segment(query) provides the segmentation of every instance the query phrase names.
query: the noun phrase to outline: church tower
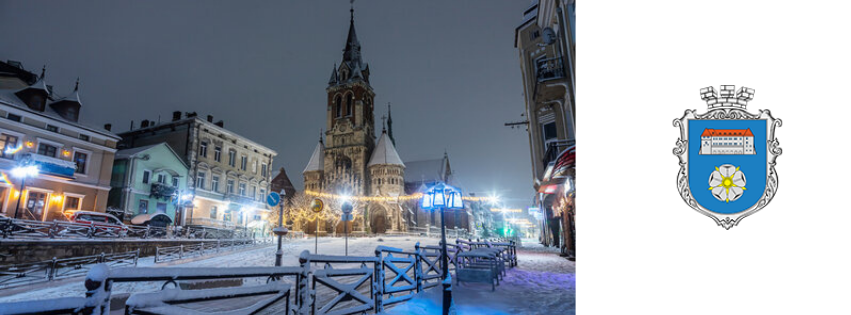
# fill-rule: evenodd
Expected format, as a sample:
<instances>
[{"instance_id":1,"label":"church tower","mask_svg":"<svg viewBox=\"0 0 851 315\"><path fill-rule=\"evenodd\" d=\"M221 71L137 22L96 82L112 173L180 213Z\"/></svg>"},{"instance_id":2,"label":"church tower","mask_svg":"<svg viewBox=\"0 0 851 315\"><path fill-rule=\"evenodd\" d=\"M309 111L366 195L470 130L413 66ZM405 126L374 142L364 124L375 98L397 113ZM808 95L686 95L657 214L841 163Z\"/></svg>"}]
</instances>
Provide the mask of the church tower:
<instances>
[{"instance_id":1,"label":"church tower","mask_svg":"<svg viewBox=\"0 0 851 315\"><path fill-rule=\"evenodd\" d=\"M369 179L366 166L375 146L374 118L373 109L375 94L369 83L370 70L367 64L362 61L361 46L356 34L352 8L348 35L343 52L342 62L334 67L326 89L327 95L327 115L324 154L324 189L333 193L344 193L356 195L367 195Z\"/></svg>"}]
</instances>

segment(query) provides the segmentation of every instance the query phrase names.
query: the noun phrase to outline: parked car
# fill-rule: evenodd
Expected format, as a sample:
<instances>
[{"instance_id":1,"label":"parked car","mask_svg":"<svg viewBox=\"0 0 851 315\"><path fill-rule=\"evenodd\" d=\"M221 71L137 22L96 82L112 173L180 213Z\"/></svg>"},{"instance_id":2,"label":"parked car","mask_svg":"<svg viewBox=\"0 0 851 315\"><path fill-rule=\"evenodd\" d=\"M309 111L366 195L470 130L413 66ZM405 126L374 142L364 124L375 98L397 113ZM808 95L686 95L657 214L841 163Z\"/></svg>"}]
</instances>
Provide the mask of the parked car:
<instances>
[{"instance_id":1,"label":"parked car","mask_svg":"<svg viewBox=\"0 0 851 315\"><path fill-rule=\"evenodd\" d=\"M71 222L89 225L93 224L98 227L117 229L120 236L126 235L128 229L125 224L124 224L114 216L106 213L90 211L76 211L66 213L66 215Z\"/></svg>"}]
</instances>

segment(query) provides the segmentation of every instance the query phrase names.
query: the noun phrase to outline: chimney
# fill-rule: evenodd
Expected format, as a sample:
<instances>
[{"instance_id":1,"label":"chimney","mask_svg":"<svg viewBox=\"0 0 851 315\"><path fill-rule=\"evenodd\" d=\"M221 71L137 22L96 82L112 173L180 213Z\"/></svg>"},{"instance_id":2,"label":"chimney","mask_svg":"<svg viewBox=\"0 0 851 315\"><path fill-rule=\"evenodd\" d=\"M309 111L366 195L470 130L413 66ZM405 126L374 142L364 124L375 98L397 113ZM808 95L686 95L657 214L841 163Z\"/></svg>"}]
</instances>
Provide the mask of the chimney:
<instances>
[{"instance_id":1,"label":"chimney","mask_svg":"<svg viewBox=\"0 0 851 315\"><path fill-rule=\"evenodd\" d=\"M176 121L181 119L182 113L181 111L174 111L172 121Z\"/></svg>"},{"instance_id":2,"label":"chimney","mask_svg":"<svg viewBox=\"0 0 851 315\"><path fill-rule=\"evenodd\" d=\"M140 128L147 128L149 125L150 121L146 119L141 121Z\"/></svg>"},{"instance_id":3,"label":"chimney","mask_svg":"<svg viewBox=\"0 0 851 315\"><path fill-rule=\"evenodd\" d=\"M135 121L131 120L130 128L131 132L134 128L134 122Z\"/></svg>"},{"instance_id":4,"label":"chimney","mask_svg":"<svg viewBox=\"0 0 851 315\"><path fill-rule=\"evenodd\" d=\"M109 123L108 123L104 125L104 129L107 131L111 131L111 129L112 125Z\"/></svg>"},{"instance_id":5,"label":"chimney","mask_svg":"<svg viewBox=\"0 0 851 315\"><path fill-rule=\"evenodd\" d=\"M207 115L207 121L211 123L213 122L213 116L211 115Z\"/></svg>"},{"instance_id":6,"label":"chimney","mask_svg":"<svg viewBox=\"0 0 851 315\"><path fill-rule=\"evenodd\" d=\"M220 120L214 124L217 125L217 126L222 128L224 127L224 123L223 120Z\"/></svg>"}]
</instances>

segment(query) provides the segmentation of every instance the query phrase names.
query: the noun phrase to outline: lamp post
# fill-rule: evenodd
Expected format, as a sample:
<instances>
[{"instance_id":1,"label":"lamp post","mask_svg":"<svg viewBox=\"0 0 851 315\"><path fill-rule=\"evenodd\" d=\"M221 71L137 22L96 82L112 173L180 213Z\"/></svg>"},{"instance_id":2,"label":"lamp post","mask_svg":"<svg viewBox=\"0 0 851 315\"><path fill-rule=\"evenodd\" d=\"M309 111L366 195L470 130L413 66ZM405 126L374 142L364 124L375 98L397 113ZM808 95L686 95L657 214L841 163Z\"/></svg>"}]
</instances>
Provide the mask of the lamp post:
<instances>
[{"instance_id":1,"label":"lamp post","mask_svg":"<svg viewBox=\"0 0 851 315\"><path fill-rule=\"evenodd\" d=\"M319 217L319 213L321 213L324 208L324 203L320 198L315 198L311 203L310 207L313 212L317 215L315 228L314 233L315 231L315 249L314 254L318 254L318 244L319 222L320 224Z\"/></svg>"},{"instance_id":2,"label":"lamp post","mask_svg":"<svg viewBox=\"0 0 851 315\"><path fill-rule=\"evenodd\" d=\"M448 265L449 263L446 236L445 216L444 213L446 209L463 209L464 207L460 189L442 183L438 183L427 190L423 195L421 209L428 210L440 211L441 223L441 262L443 274L443 303L442 307L444 315L448 315L452 304L451 287L451 279L449 275Z\"/></svg>"},{"instance_id":3,"label":"lamp post","mask_svg":"<svg viewBox=\"0 0 851 315\"><path fill-rule=\"evenodd\" d=\"M346 200L343 204L341 208L342 212L343 212L342 219L344 226L345 248L345 256L348 256L348 228L349 216L352 214L353 206L350 201Z\"/></svg>"},{"instance_id":4,"label":"lamp post","mask_svg":"<svg viewBox=\"0 0 851 315\"><path fill-rule=\"evenodd\" d=\"M36 177L39 173L39 168L34 165L24 165L13 168L11 172L13 176L21 179L19 194L15 210L14 218L17 219L21 201L24 197L25 180L29 177Z\"/></svg>"},{"instance_id":5,"label":"lamp post","mask_svg":"<svg viewBox=\"0 0 851 315\"><path fill-rule=\"evenodd\" d=\"M283 253L282 248L282 237L288 234L288 229L283 226L283 222L284 202L286 193L283 189L277 197L273 197L274 193L270 194L270 198L268 199L274 200L269 202L270 206L271 205L278 202L279 208L279 214L278 227L274 228L273 232L277 237L277 246L276 259L275 266L281 266L282 262L282 257Z\"/></svg>"}]
</instances>

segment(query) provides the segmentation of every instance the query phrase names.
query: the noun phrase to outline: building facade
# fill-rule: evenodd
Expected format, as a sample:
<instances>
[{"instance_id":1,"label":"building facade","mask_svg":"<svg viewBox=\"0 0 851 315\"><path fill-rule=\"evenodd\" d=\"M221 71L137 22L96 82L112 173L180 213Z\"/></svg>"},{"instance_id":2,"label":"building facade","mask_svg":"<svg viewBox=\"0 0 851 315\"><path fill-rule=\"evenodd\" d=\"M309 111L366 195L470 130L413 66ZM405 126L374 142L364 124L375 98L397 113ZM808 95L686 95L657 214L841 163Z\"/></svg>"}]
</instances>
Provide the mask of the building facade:
<instances>
[{"instance_id":1,"label":"building facade","mask_svg":"<svg viewBox=\"0 0 851 315\"><path fill-rule=\"evenodd\" d=\"M106 207L113 160L119 137L106 129L87 126L80 123L80 115L83 107L79 92L79 80L71 92L60 95L46 81L44 68L39 76L26 70L18 61L0 62L0 173L0 212L10 217L16 216L20 218L46 221L67 219L63 214L76 210L105 211ZM38 174L22 177L15 177L22 166L33 166L38 169Z\"/></svg>"},{"instance_id":2,"label":"building facade","mask_svg":"<svg viewBox=\"0 0 851 315\"><path fill-rule=\"evenodd\" d=\"M265 225L265 217L269 211L265 204L265 195L270 191L271 167L276 152L232 131L225 129L223 121L213 122L213 116L207 116L205 120L193 113L174 112L172 121L160 124L143 120L139 129L132 130L119 134L123 139L120 145L122 149L140 147L165 142L172 148L189 168L187 177L188 187L182 194L193 195L193 207L177 212L175 220L176 224L231 228L237 226L261 228Z\"/></svg>"},{"instance_id":3,"label":"building facade","mask_svg":"<svg viewBox=\"0 0 851 315\"><path fill-rule=\"evenodd\" d=\"M187 189L188 166L166 142L152 145L120 150L116 154L113 168L111 186L114 188L110 191L108 204L113 213L120 219L129 221L137 215L146 214L163 213L167 215L174 221L179 208L192 207L191 202L187 202L190 196Z\"/></svg>"},{"instance_id":4,"label":"building facade","mask_svg":"<svg viewBox=\"0 0 851 315\"><path fill-rule=\"evenodd\" d=\"M541 242L545 244L562 247L563 252L569 255L574 250L563 245L572 244L573 214L561 212L552 205L561 203L556 198L565 198L564 194L547 193L541 189L545 186L548 169L552 170L553 165L558 157L571 147L575 148L575 116L576 112L575 99L575 34L575 0L533 0L524 12L523 19L515 31L515 45L518 49L524 90L526 124L529 137L533 187L536 194L536 205L542 209L543 215Z\"/></svg>"},{"instance_id":5,"label":"building facade","mask_svg":"<svg viewBox=\"0 0 851 315\"><path fill-rule=\"evenodd\" d=\"M376 95L370 83L369 65L362 60L360 43L354 27L354 14L352 9L349 29L341 63L333 68L326 89L327 96L324 140L320 139L303 173L305 190L309 192L322 192L339 195L362 196L380 196L389 197L398 196L404 192L404 179L405 166L396 151L394 144L385 131L377 141L375 134L374 103ZM401 205L393 201L370 202L356 204L355 219L351 224L351 230L378 233L407 230L401 215ZM319 222L319 231L334 232L335 227ZM308 225L307 232L311 233L316 225ZM342 230L341 224L336 229Z\"/></svg>"},{"instance_id":6,"label":"building facade","mask_svg":"<svg viewBox=\"0 0 851 315\"><path fill-rule=\"evenodd\" d=\"M754 147L754 136L750 129L712 129L706 128L701 135L701 145L699 155L751 155L756 154Z\"/></svg>"}]
</instances>

